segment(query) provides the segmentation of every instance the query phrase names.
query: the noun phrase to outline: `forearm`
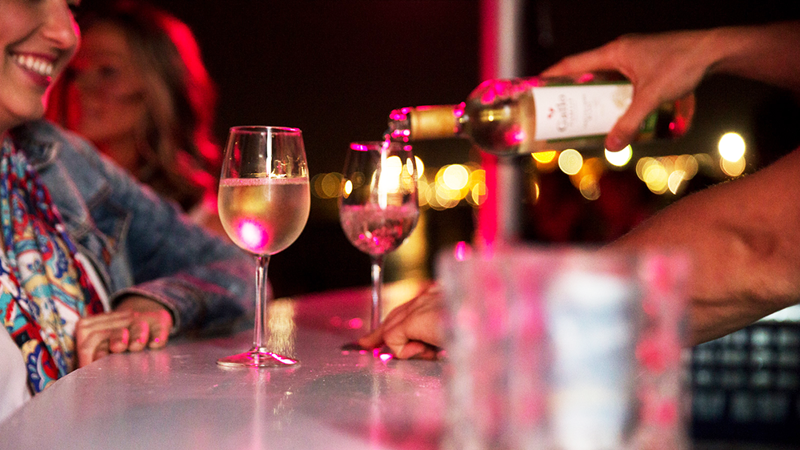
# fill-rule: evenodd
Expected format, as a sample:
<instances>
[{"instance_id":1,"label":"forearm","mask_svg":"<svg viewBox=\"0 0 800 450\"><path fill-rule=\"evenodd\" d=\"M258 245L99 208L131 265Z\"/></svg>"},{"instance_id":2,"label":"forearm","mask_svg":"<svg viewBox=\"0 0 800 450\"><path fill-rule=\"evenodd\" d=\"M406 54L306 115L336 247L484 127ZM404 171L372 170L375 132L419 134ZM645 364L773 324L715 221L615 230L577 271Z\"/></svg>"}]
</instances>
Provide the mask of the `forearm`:
<instances>
[{"instance_id":1,"label":"forearm","mask_svg":"<svg viewBox=\"0 0 800 450\"><path fill-rule=\"evenodd\" d=\"M710 73L724 73L744 77L774 85L781 88L788 89L800 94L800 21L791 21L759 26L725 27L711 30L703 43L704 51L717 60L710 66Z\"/></svg>"},{"instance_id":2,"label":"forearm","mask_svg":"<svg viewBox=\"0 0 800 450\"><path fill-rule=\"evenodd\" d=\"M174 275L159 278L132 286L115 293L111 301L116 305L130 296L141 296L157 301L166 307L173 316L174 324L171 335L187 332L196 332L211 333L227 330L253 306L253 273L252 261L243 255L243 257L225 260L206 265L189 267Z\"/></svg>"},{"instance_id":3,"label":"forearm","mask_svg":"<svg viewBox=\"0 0 800 450\"><path fill-rule=\"evenodd\" d=\"M689 289L691 297L689 315L691 331L690 343L694 344L716 338L743 327L764 316L797 302L800 289L800 194L795 167L800 167L800 155L797 151L773 166L746 178L716 186L683 199L655 216L619 240L609 245L608 249L639 249L651 247L668 247L685 249L692 256L693 266Z\"/></svg>"},{"instance_id":4,"label":"forearm","mask_svg":"<svg viewBox=\"0 0 800 450\"><path fill-rule=\"evenodd\" d=\"M105 164L101 167L113 188L109 201L128 213L127 234L121 241L125 244L125 255L132 272L132 285L127 285L115 292L112 299L114 305L128 296L142 296L159 302L171 312L174 321L173 334L185 332L214 332L228 327L252 308L254 295L254 272L252 259L228 240L212 235L204 229L194 224L173 205L155 195L147 188L137 183L116 166Z\"/></svg>"}]
</instances>

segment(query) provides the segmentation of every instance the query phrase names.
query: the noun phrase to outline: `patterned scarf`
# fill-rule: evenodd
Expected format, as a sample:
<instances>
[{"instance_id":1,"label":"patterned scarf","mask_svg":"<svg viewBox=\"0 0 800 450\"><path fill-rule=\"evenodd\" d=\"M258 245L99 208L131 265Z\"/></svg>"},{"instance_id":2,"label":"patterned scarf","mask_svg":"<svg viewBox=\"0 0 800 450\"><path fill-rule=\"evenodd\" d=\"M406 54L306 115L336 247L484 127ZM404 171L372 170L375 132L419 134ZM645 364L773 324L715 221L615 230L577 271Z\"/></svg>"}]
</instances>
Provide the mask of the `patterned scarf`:
<instances>
[{"instance_id":1,"label":"patterned scarf","mask_svg":"<svg viewBox=\"0 0 800 450\"><path fill-rule=\"evenodd\" d=\"M76 361L74 335L75 324L80 317L103 312L102 303L87 277L85 271L75 257L76 250L67 233L60 216L52 202L48 191L22 153L17 151L11 138L5 137L0 154L0 224L2 228L2 245L0 249L0 318L9 333L21 350L28 373L28 382L33 394L40 392L50 384L73 369Z\"/></svg>"}]
</instances>

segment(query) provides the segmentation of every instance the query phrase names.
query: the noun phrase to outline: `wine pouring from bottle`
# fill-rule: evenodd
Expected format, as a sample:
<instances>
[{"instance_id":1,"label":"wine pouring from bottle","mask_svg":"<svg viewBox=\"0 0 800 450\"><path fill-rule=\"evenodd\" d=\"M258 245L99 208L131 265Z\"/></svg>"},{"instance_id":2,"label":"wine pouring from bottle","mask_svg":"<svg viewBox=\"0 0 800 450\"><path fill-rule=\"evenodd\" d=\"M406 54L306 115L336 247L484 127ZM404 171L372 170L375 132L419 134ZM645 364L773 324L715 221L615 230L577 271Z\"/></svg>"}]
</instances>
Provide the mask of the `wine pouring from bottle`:
<instances>
[{"instance_id":1,"label":"wine pouring from bottle","mask_svg":"<svg viewBox=\"0 0 800 450\"><path fill-rule=\"evenodd\" d=\"M497 155L510 155L572 148L587 152L604 150L604 138L630 104L633 94L633 85L621 75L613 73L592 73L573 78L568 77L548 78L535 77L503 80L488 80L480 84L462 104L408 107L391 111L386 139L403 142L460 137L469 139L483 150ZM679 100L663 104L641 123L636 143L657 139L672 139L682 136L688 129L694 112L695 96L691 94Z\"/></svg>"}]
</instances>

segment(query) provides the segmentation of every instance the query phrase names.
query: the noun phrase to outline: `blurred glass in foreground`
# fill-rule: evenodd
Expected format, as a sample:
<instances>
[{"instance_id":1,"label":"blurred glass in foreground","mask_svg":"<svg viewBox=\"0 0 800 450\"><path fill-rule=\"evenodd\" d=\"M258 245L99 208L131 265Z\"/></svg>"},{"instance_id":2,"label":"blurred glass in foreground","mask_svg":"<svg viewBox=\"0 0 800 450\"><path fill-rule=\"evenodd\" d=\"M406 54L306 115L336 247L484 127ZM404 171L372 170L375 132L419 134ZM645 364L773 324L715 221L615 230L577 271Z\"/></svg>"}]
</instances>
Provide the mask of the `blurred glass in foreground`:
<instances>
[{"instance_id":1,"label":"blurred glass in foreground","mask_svg":"<svg viewBox=\"0 0 800 450\"><path fill-rule=\"evenodd\" d=\"M465 251L463 246L439 255L437 269L450 314L448 352L452 371L448 379L448 413L444 449L545 449L550 450L689 449L684 372L681 357L687 299L685 288L690 263L682 254L652 252L644 254L599 253L594 250L574 247L552 248L525 247L491 252Z\"/></svg>"}]
</instances>

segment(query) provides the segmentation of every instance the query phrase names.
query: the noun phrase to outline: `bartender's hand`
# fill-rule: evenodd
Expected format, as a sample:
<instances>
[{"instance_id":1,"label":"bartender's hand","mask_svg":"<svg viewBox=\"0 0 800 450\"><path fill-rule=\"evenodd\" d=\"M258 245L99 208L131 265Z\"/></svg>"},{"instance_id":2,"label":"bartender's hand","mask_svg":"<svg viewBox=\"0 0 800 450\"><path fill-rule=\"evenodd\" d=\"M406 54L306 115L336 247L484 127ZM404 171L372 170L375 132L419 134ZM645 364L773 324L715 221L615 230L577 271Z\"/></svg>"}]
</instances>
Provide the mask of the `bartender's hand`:
<instances>
[{"instance_id":1,"label":"bartender's hand","mask_svg":"<svg viewBox=\"0 0 800 450\"><path fill-rule=\"evenodd\" d=\"M111 353L118 353L126 351L140 351L146 348L161 348L166 344L173 322L172 316L166 308L159 303L144 297L131 296L122 301L117 307L115 311L82 318L77 322L75 331L78 367L82 367Z\"/></svg>"},{"instance_id":2,"label":"bartender's hand","mask_svg":"<svg viewBox=\"0 0 800 450\"><path fill-rule=\"evenodd\" d=\"M364 348L376 348L385 345L389 347L395 356L401 359L436 359L439 348L443 342L443 335L442 331L445 307L442 297L437 286L433 285L417 297L397 307L389 313L379 328L370 334L359 339L358 344Z\"/></svg>"},{"instance_id":3,"label":"bartender's hand","mask_svg":"<svg viewBox=\"0 0 800 450\"><path fill-rule=\"evenodd\" d=\"M605 144L608 150L617 151L628 145L635 137L643 120L662 103L679 99L693 91L698 85L718 56L717 45L708 31L682 31L650 35L625 35L599 48L565 58L540 74L547 77L573 75L596 71L617 71L630 80L634 88L634 94L631 105L608 134Z\"/></svg>"}]
</instances>

